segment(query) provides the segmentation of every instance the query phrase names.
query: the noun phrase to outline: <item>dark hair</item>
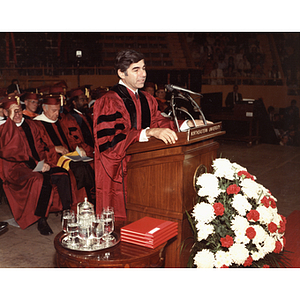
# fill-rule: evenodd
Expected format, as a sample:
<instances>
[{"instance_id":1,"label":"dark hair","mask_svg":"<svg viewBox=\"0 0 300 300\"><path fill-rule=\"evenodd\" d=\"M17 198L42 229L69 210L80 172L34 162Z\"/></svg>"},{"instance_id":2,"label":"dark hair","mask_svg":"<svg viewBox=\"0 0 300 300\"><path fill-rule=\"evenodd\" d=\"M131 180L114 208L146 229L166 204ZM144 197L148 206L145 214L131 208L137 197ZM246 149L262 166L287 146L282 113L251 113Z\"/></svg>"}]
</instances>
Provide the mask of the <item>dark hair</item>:
<instances>
[{"instance_id":1,"label":"dark hair","mask_svg":"<svg viewBox=\"0 0 300 300\"><path fill-rule=\"evenodd\" d=\"M121 72L126 72L129 67L132 63L136 63L143 59L144 59L144 55L134 50L124 50L122 51L121 51L117 54L115 62L115 67L116 73L120 68Z\"/></svg>"},{"instance_id":2,"label":"dark hair","mask_svg":"<svg viewBox=\"0 0 300 300\"><path fill-rule=\"evenodd\" d=\"M72 98L69 98L70 102L74 101L77 102L79 98L78 94L77 96L73 96Z\"/></svg>"}]
</instances>

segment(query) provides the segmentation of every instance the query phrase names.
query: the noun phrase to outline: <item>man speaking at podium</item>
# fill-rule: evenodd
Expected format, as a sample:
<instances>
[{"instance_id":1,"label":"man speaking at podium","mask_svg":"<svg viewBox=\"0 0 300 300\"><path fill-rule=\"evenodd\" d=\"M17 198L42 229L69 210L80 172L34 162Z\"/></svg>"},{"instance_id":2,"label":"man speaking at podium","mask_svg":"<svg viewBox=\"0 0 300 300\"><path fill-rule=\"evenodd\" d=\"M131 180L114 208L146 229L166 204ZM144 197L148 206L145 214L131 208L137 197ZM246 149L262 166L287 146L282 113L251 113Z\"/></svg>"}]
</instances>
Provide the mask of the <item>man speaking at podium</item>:
<instances>
[{"instance_id":1,"label":"man speaking at podium","mask_svg":"<svg viewBox=\"0 0 300 300\"><path fill-rule=\"evenodd\" d=\"M111 90L95 102L94 109L95 167L96 195L96 204L97 213L101 212L103 207L110 206L114 207L116 220L126 220L126 185L127 163L131 157L126 155L126 151L131 144L138 142L147 142L151 136L161 140L167 144L175 144L177 139L176 130L176 125L168 118L163 117L158 109L158 105L156 99L148 93L139 89L143 89L146 79L146 67L143 54L132 50L125 50L118 53L116 57L115 68L120 81ZM183 131L194 126L193 121L187 120L179 122L180 128ZM204 124L202 120L195 120L197 127Z\"/></svg>"}]
</instances>

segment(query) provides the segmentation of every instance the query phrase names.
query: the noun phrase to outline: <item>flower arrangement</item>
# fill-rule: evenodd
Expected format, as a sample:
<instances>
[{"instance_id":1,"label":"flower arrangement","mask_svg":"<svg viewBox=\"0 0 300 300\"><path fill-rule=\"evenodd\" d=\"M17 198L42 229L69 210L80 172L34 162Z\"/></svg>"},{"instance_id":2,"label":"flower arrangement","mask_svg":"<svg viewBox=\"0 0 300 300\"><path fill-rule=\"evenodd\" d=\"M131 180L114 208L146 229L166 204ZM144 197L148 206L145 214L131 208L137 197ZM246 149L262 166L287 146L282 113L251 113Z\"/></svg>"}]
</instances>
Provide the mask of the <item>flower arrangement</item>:
<instances>
[{"instance_id":1,"label":"flower arrangement","mask_svg":"<svg viewBox=\"0 0 300 300\"><path fill-rule=\"evenodd\" d=\"M188 266L201 268L248 267L277 267L284 266L285 259L282 253L285 242L284 234L286 223L286 218L278 213L276 205L276 198L263 186L256 182L256 177L248 173L247 169L224 158L216 158L212 165L213 172L203 174L197 178L196 186L198 193L198 200L188 218L194 233L194 243L192 248Z\"/></svg>"}]
</instances>

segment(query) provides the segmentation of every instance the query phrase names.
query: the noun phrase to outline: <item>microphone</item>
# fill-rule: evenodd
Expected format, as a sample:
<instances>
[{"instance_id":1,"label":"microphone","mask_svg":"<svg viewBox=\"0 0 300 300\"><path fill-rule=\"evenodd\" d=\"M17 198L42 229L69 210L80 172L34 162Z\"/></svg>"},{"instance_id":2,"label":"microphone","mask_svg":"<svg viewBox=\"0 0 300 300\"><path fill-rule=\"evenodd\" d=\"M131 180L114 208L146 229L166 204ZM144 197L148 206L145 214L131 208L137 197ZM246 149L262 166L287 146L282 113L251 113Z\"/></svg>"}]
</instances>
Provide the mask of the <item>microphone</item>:
<instances>
[{"instance_id":1,"label":"microphone","mask_svg":"<svg viewBox=\"0 0 300 300\"><path fill-rule=\"evenodd\" d=\"M185 92L192 94L199 95L199 96L203 96L202 94L191 91L187 89L183 88L170 84L164 86L171 92L174 90L177 90Z\"/></svg>"}]
</instances>

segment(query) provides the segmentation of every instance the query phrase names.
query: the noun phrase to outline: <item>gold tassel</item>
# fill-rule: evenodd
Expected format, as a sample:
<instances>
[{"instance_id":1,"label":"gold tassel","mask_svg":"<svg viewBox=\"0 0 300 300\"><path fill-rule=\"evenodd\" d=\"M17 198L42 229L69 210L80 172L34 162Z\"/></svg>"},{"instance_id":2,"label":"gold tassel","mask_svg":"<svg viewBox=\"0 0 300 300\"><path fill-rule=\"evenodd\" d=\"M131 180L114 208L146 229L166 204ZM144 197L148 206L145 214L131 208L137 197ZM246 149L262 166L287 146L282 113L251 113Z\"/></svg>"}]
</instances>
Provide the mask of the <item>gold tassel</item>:
<instances>
[{"instance_id":1,"label":"gold tassel","mask_svg":"<svg viewBox=\"0 0 300 300\"><path fill-rule=\"evenodd\" d=\"M89 97L89 91L86 87L85 89L85 94L88 99Z\"/></svg>"}]
</instances>

